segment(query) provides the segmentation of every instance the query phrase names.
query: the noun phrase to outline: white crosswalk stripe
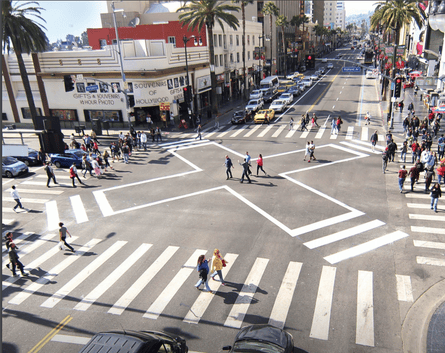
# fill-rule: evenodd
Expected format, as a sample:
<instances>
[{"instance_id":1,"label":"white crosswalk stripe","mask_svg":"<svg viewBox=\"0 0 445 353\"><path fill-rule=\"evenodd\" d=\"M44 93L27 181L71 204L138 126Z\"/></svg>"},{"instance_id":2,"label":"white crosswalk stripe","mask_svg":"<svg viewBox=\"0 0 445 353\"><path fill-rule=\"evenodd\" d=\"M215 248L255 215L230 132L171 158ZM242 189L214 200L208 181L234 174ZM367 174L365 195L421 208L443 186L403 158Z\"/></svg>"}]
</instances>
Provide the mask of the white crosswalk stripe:
<instances>
[{"instance_id":1,"label":"white crosswalk stripe","mask_svg":"<svg viewBox=\"0 0 445 353\"><path fill-rule=\"evenodd\" d=\"M358 271L357 305L356 338L356 344L374 347L374 314L373 307L374 309L373 296L373 273L369 271Z\"/></svg>"},{"instance_id":2,"label":"white crosswalk stripe","mask_svg":"<svg viewBox=\"0 0 445 353\"><path fill-rule=\"evenodd\" d=\"M315 139L321 139L323 135L327 128L323 126L324 127L321 127L315 136Z\"/></svg>"},{"instance_id":3,"label":"white crosswalk stripe","mask_svg":"<svg viewBox=\"0 0 445 353\"><path fill-rule=\"evenodd\" d=\"M412 302L414 301L410 276L402 275L397 275L396 273L398 301Z\"/></svg>"},{"instance_id":4,"label":"white crosswalk stripe","mask_svg":"<svg viewBox=\"0 0 445 353\"><path fill-rule=\"evenodd\" d=\"M255 126L246 133L243 137L249 137L255 133L261 126L262 125L257 125Z\"/></svg>"},{"instance_id":5,"label":"white crosswalk stripe","mask_svg":"<svg viewBox=\"0 0 445 353\"><path fill-rule=\"evenodd\" d=\"M217 136L217 138L221 138L225 136L227 134L234 129L235 129L235 125L234 125L222 133Z\"/></svg>"},{"instance_id":6,"label":"white crosswalk stripe","mask_svg":"<svg viewBox=\"0 0 445 353\"><path fill-rule=\"evenodd\" d=\"M286 125L282 124L272 136L272 138L274 138L278 137L281 133L286 127Z\"/></svg>"},{"instance_id":7,"label":"white crosswalk stripe","mask_svg":"<svg viewBox=\"0 0 445 353\"><path fill-rule=\"evenodd\" d=\"M308 126L310 127L307 127L307 130L303 132L300 136L300 139L304 139L307 138L307 137L311 131L312 130L312 126Z\"/></svg>"},{"instance_id":8,"label":"white crosswalk stripe","mask_svg":"<svg viewBox=\"0 0 445 353\"><path fill-rule=\"evenodd\" d=\"M266 127L257 137L264 137L273 127L273 125L270 125Z\"/></svg>"},{"instance_id":9,"label":"white crosswalk stripe","mask_svg":"<svg viewBox=\"0 0 445 353\"><path fill-rule=\"evenodd\" d=\"M354 131L354 126L348 126L346 135L345 139L348 140L352 140Z\"/></svg>"},{"instance_id":10,"label":"white crosswalk stripe","mask_svg":"<svg viewBox=\"0 0 445 353\"><path fill-rule=\"evenodd\" d=\"M249 128L247 127L249 126L245 125L241 128L237 129L238 130L229 137L235 137L242 133L243 132L247 129Z\"/></svg>"}]
</instances>

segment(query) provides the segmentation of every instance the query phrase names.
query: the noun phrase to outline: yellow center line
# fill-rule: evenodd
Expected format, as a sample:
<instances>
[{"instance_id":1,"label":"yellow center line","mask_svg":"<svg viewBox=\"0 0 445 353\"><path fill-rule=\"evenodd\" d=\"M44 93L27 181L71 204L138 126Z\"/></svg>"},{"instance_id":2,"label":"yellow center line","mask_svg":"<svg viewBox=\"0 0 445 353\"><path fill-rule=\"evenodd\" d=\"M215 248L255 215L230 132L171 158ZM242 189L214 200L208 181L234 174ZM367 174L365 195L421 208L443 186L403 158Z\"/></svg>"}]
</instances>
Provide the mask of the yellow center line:
<instances>
[{"instance_id":1,"label":"yellow center line","mask_svg":"<svg viewBox=\"0 0 445 353\"><path fill-rule=\"evenodd\" d=\"M68 315L52 330L40 341L27 353L34 353L38 352L42 348L68 323L74 318L70 315Z\"/></svg>"},{"instance_id":2,"label":"yellow center line","mask_svg":"<svg viewBox=\"0 0 445 353\"><path fill-rule=\"evenodd\" d=\"M340 70L335 77L331 80L323 92L319 96L314 103L307 111L308 112L310 112L315 105L317 105L320 100L326 92L331 86L334 81L340 73Z\"/></svg>"}]
</instances>

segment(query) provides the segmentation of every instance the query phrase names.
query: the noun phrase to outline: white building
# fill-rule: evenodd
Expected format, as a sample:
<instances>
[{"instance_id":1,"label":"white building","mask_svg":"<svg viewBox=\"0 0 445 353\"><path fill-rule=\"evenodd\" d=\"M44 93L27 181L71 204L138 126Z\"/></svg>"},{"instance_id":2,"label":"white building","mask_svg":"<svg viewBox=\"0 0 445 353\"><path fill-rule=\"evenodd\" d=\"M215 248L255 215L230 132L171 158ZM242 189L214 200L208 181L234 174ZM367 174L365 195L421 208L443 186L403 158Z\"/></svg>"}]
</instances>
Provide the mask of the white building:
<instances>
[{"instance_id":1,"label":"white building","mask_svg":"<svg viewBox=\"0 0 445 353\"><path fill-rule=\"evenodd\" d=\"M324 4L323 26L327 27L331 29L335 29L336 28L337 6L337 1L325 1Z\"/></svg>"},{"instance_id":2,"label":"white building","mask_svg":"<svg viewBox=\"0 0 445 353\"><path fill-rule=\"evenodd\" d=\"M346 16L346 11L344 3L344 1L337 1L336 18L336 20L335 29L339 28L343 31L345 30L346 26L345 18Z\"/></svg>"}]
</instances>

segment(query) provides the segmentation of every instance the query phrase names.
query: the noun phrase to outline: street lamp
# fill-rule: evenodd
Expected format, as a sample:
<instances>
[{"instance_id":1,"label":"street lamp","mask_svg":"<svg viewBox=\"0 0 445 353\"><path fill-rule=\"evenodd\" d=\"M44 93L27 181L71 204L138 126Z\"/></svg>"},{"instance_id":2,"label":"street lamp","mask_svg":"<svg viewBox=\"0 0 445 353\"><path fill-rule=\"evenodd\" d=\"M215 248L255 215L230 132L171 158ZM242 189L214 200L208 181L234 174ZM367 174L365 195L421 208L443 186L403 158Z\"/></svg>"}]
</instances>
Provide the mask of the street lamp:
<instances>
[{"instance_id":1,"label":"street lamp","mask_svg":"<svg viewBox=\"0 0 445 353\"><path fill-rule=\"evenodd\" d=\"M128 85L126 81L125 72L124 74L122 55L121 51L119 38L118 33L118 29L116 19L116 12L122 12L125 10L121 9L116 10L114 4L114 2L111 2L112 11L115 30L116 39L120 64L120 68L123 84L123 90L121 90L125 97L126 107L123 121L128 120L129 127L131 127L131 124L130 117L128 114L129 106L129 102L127 92ZM127 119L125 119L125 114L126 116Z\"/></svg>"},{"instance_id":2,"label":"street lamp","mask_svg":"<svg viewBox=\"0 0 445 353\"><path fill-rule=\"evenodd\" d=\"M189 78L188 58L187 51L187 43L192 39L194 39L194 45L197 46L202 46L202 41L201 36L197 37L194 35L188 38L184 35L183 38L184 45L185 51L186 71L187 83L187 88L191 90L191 82ZM187 98L185 96L184 98L184 102L185 100L187 110L189 114L189 115L193 114L193 103L189 109ZM191 91L190 94L191 96Z\"/></svg>"}]
</instances>

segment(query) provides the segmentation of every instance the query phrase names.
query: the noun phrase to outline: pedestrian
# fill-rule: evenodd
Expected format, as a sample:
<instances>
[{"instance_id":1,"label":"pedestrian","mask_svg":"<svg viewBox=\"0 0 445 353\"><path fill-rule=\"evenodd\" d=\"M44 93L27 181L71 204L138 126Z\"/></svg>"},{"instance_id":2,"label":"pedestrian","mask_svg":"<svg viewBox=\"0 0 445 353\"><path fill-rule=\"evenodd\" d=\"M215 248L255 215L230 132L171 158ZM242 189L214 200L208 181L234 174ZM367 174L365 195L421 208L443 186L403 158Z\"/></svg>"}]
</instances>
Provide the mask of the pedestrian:
<instances>
[{"instance_id":1,"label":"pedestrian","mask_svg":"<svg viewBox=\"0 0 445 353\"><path fill-rule=\"evenodd\" d=\"M337 128L336 119L334 118L332 118L331 123L331 135L335 134L336 132L337 134Z\"/></svg>"},{"instance_id":2,"label":"pedestrian","mask_svg":"<svg viewBox=\"0 0 445 353\"><path fill-rule=\"evenodd\" d=\"M392 133L390 132L389 131L386 135L386 143L388 146L391 142L393 137L392 138Z\"/></svg>"},{"instance_id":3,"label":"pedestrian","mask_svg":"<svg viewBox=\"0 0 445 353\"><path fill-rule=\"evenodd\" d=\"M97 160L95 159L91 159L91 165L95 172L97 179L102 174L101 169Z\"/></svg>"},{"instance_id":4,"label":"pedestrian","mask_svg":"<svg viewBox=\"0 0 445 353\"><path fill-rule=\"evenodd\" d=\"M249 165L245 157L243 163L239 163L239 160L238 162L243 168L242 176L240 182L241 183L243 183L244 179L245 176L250 184L251 182L251 180L249 176Z\"/></svg>"},{"instance_id":5,"label":"pedestrian","mask_svg":"<svg viewBox=\"0 0 445 353\"><path fill-rule=\"evenodd\" d=\"M445 185L445 160L442 160L439 166L436 171L437 171L438 179L438 183L441 184L442 179L444 182L443 184Z\"/></svg>"},{"instance_id":6,"label":"pedestrian","mask_svg":"<svg viewBox=\"0 0 445 353\"><path fill-rule=\"evenodd\" d=\"M341 130L341 126L343 123L343 122L340 116L338 116L336 124L337 124L337 135Z\"/></svg>"},{"instance_id":7,"label":"pedestrian","mask_svg":"<svg viewBox=\"0 0 445 353\"><path fill-rule=\"evenodd\" d=\"M109 154L107 150L105 150L103 154L103 158L105 166L105 171L107 171L106 167L107 168L108 167L112 169L114 168L110 165L110 164L108 160L109 156Z\"/></svg>"},{"instance_id":8,"label":"pedestrian","mask_svg":"<svg viewBox=\"0 0 445 353\"><path fill-rule=\"evenodd\" d=\"M202 129L200 124L199 124L196 131L197 131L197 137L194 139L198 139L198 137L200 141L202 138L201 133Z\"/></svg>"},{"instance_id":9,"label":"pedestrian","mask_svg":"<svg viewBox=\"0 0 445 353\"><path fill-rule=\"evenodd\" d=\"M129 148L127 144L128 143L124 143L123 148L122 146L123 158L123 162L126 164L128 164L129 158Z\"/></svg>"},{"instance_id":10,"label":"pedestrian","mask_svg":"<svg viewBox=\"0 0 445 353\"><path fill-rule=\"evenodd\" d=\"M425 171L425 192L426 194L429 190L430 185L431 185L434 174L434 167L427 167Z\"/></svg>"},{"instance_id":11,"label":"pedestrian","mask_svg":"<svg viewBox=\"0 0 445 353\"><path fill-rule=\"evenodd\" d=\"M303 115L300 122L301 126L301 131L305 131L304 130L308 131L307 127L306 126L306 120L304 116L305 115Z\"/></svg>"},{"instance_id":12,"label":"pedestrian","mask_svg":"<svg viewBox=\"0 0 445 353\"><path fill-rule=\"evenodd\" d=\"M371 116L369 112L370 111L367 111L365 116L364 119L365 121L365 125L369 125L370 123Z\"/></svg>"},{"instance_id":13,"label":"pedestrian","mask_svg":"<svg viewBox=\"0 0 445 353\"><path fill-rule=\"evenodd\" d=\"M88 171L93 178L91 162L90 161L89 156L88 159L86 155L85 154L82 158L82 165L83 173L83 177L86 178L86 174Z\"/></svg>"},{"instance_id":14,"label":"pedestrian","mask_svg":"<svg viewBox=\"0 0 445 353\"><path fill-rule=\"evenodd\" d=\"M12 189L10 192L11 196L14 200L16 203L16 204L13 208L14 212L18 212L16 211L17 207L18 207L26 211L26 210L21 203L20 199L22 198L19 195L15 185L14 185L10 188Z\"/></svg>"},{"instance_id":15,"label":"pedestrian","mask_svg":"<svg viewBox=\"0 0 445 353\"><path fill-rule=\"evenodd\" d=\"M289 123L289 131L293 130L293 123L294 121L292 117L291 116Z\"/></svg>"},{"instance_id":16,"label":"pedestrian","mask_svg":"<svg viewBox=\"0 0 445 353\"><path fill-rule=\"evenodd\" d=\"M310 147L310 143L308 140L307 143L305 150L305 153L303 161L306 161L306 157L309 156L308 162L310 162L310 153L311 155Z\"/></svg>"},{"instance_id":17,"label":"pedestrian","mask_svg":"<svg viewBox=\"0 0 445 353\"><path fill-rule=\"evenodd\" d=\"M217 273L219 277L222 285L225 286L225 284L222 273L222 268L226 266L227 261L221 256L219 249L215 249L213 253L212 266L212 272L211 276L214 281Z\"/></svg>"},{"instance_id":18,"label":"pedestrian","mask_svg":"<svg viewBox=\"0 0 445 353\"><path fill-rule=\"evenodd\" d=\"M227 177L226 180L233 177L232 175L231 168L235 169L234 168L234 167L231 160L227 154L225 157L225 162L224 164L226 168L226 173Z\"/></svg>"},{"instance_id":19,"label":"pedestrian","mask_svg":"<svg viewBox=\"0 0 445 353\"><path fill-rule=\"evenodd\" d=\"M85 185L80 179L78 175L78 172L75 163L73 163L69 170L70 174L70 178L72 178L73 187L77 187L75 185L74 178L78 178L76 179L81 183L79 184Z\"/></svg>"},{"instance_id":20,"label":"pedestrian","mask_svg":"<svg viewBox=\"0 0 445 353\"><path fill-rule=\"evenodd\" d=\"M259 154L259 157L257 159L257 171L256 175L258 176L258 174L259 170L263 171L263 172L266 176L268 174L264 171L263 167L263 159L262 154Z\"/></svg>"},{"instance_id":21,"label":"pedestrian","mask_svg":"<svg viewBox=\"0 0 445 353\"><path fill-rule=\"evenodd\" d=\"M95 141L92 142L93 148L92 147L93 153L98 154L100 154L97 142Z\"/></svg>"},{"instance_id":22,"label":"pedestrian","mask_svg":"<svg viewBox=\"0 0 445 353\"><path fill-rule=\"evenodd\" d=\"M145 152L147 149L147 136L145 132L143 131L142 130L140 137L142 146L144 149Z\"/></svg>"},{"instance_id":23,"label":"pedestrian","mask_svg":"<svg viewBox=\"0 0 445 353\"><path fill-rule=\"evenodd\" d=\"M389 157L389 162L394 162L395 152L396 154L397 149L397 145L392 139L388 146L387 145L389 153L388 159Z\"/></svg>"},{"instance_id":24,"label":"pedestrian","mask_svg":"<svg viewBox=\"0 0 445 353\"><path fill-rule=\"evenodd\" d=\"M388 147L385 147L384 151L382 153L382 164L383 174L385 174L387 167L388 160L389 156Z\"/></svg>"},{"instance_id":25,"label":"pedestrian","mask_svg":"<svg viewBox=\"0 0 445 353\"><path fill-rule=\"evenodd\" d=\"M434 209L435 212L437 212L437 208L438 200L442 195L440 185L439 183L435 183L435 184L431 190L431 209Z\"/></svg>"},{"instance_id":26,"label":"pedestrian","mask_svg":"<svg viewBox=\"0 0 445 353\"><path fill-rule=\"evenodd\" d=\"M315 160L316 160L314 153L315 151L315 145L313 141L311 141L310 144L309 150L310 150L309 163L312 159Z\"/></svg>"},{"instance_id":27,"label":"pedestrian","mask_svg":"<svg viewBox=\"0 0 445 353\"><path fill-rule=\"evenodd\" d=\"M438 140L438 158L439 160L443 158L445 153L445 138L443 134L442 134L440 138Z\"/></svg>"},{"instance_id":28,"label":"pedestrian","mask_svg":"<svg viewBox=\"0 0 445 353\"><path fill-rule=\"evenodd\" d=\"M412 162L411 162L413 165L417 157L418 153L419 150L420 152L420 147L416 140L415 139L411 145L412 153Z\"/></svg>"},{"instance_id":29,"label":"pedestrian","mask_svg":"<svg viewBox=\"0 0 445 353\"><path fill-rule=\"evenodd\" d=\"M46 154L41 147L38 153L38 157L37 155L39 161L39 165L40 164L44 165L47 159L47 155Z\"/></svg>"},{"instance_id":30,"label":"pedestrian","mask_svg":"<svg viewBox=\"0 0 445 353\"><path fill-rule=\"evenodd\" d=\"M407 141L404 141L401 149L401 160L405 163L406 163L407 147L408 149Z\"/></svg>"},{"instance_id":31,"label":"pedestrian","mask_svg":"<svg viewBox=\"0 0 445 353\"><path fill-rule=\"evenodd\" d=\"M313 113L312 120L312 127L316 126L319 127L320 127L317 122L318 117L317 117L315 113Z\"/></svg>"},{"instance_id":32,"label":"pedestrian","mask_svg":"<svg viewBox=\"0 0 445 353\"><path fill-rule=\"evenodd\" d=\"M155 132L156 138L156 142L157 142L161 141L162 143L162 137L161 133L162 133L160 128L158 127L157 126Z\"/></svg>"},{"instance_id":33,"label":"pedestrian","mask_svg":"<svg viewBox=\"0 0 445 353\"><path fill-rule=\"evenodd\" d=\"M54 183L54 184L58 184L55 177L55 174L52 167L51 168L50 163L46 163L46 165L44 169L46 172L48 178L47 181L47 185L48 189L50 187L49 184L52 179Z\"/></svg>"},{"instance_id":34,"label":"pedestrian","mask_svg":"<svg viewBox=\"0 0 445 353\"><path fill-rule=\"evenodd\" d=\"M251 165L251 157L247 151L246 152L245 158L248 164L248 169L249 175L252 175L252 173L250 169Z\"/></svg>"},{"instance_id":35,"label":"pedestrian","mask_svg":"<svg viewBox=\"0 0 445 353\"><path fill-rule=\"evenodd\" d=\"M151 116L148 112L147 114L146 120L147 124L147 128L149 131L153 123L151 117Z\"/></svg>"},{"instance_id":36,"label":"pedestrian","mask_svg":"<svg viewBox=\"0 0 445 353\"><path fill-rule=\"evenodd\" d=\"M405 165L402 165L401 168L398 173L399 181L399 189L401 194L403 191L403 187L406 177L408 173L406 169L405 170Z\"/></svg>"},{"instance_id":37,"label":"pedestrian","mask_svg":"<svg viewBox=\"0 0 445 353\"><path fill-rule=\"evenodd\" d=\"M66 237L67 233L71 238L71 235L69 231L68 231L66 227L64 227L64 223L60 221L59 226L59 249L62 250L63 250L63 245L64 245L70 249L70 251L74 253L75 251L73 247L69 245L66 241Z\"/></svg>"},{"instance_id":38,"label":"pedestrian","mask_svg":"<svg viewBox=\"0 0 445 353\"><path fill-rule=\"evenodd\" d=\"M419 178L419 171L416 164L410 170L408 174L410 176L411 182L411 191L413 191L414 185Z\"/></svg>"},{"instance_id":39,"label":"pedestrian","mask_svg":"<svg viewBox=\"0 0 445 353\"><path fill-rule=\"evenodd\" d=\"M208 263L211 259L207 260L204 255L200 255L198 259L197 268L199 275L200 280L196 283L195 287L199 290L200 290L199 286L204 283L207 292L212 293L213 293L210 288L208 282L209 267Z\"/></svg>"},{"instance_id":40,"label":"pedestrian","mask_svg":"<svg viewBox=\"0 0 445 353\"><path fill-rule=\"evenodd\" d=\"M12 232L8 232L5 237L6 242L5 244L8 251L9 261L10 259L10 264L5 265L12 271L13 276L15 277L17 276L16 272L16 268L18 267L20 271L22 276L28 276L28 274L24 272L24 268L23 264L19 261L19 257L17 253L18 247L13 243L12 236L13 238Z\"/></svg>"},{"instance_id":41,"label":"pedestrian","mask_svg":"<svg viewBox=\"0 0 445 353\"><path fill-rule=\"evenodd\" d=\"M402 101L404 100L400 101L399 105L400 111L400 113L402 113L404 106L404 102Z\"/></svg>"},{"instance_id":42,"label":"pedestrian","mask_svg":"<svg viewBox=\"0 0 445 353\"><path fill-rule=\"evenodd\" d=\"M378 141L378 133L376 129L375 131L371 136L371 137L372 151L376 150L375 149L375 146Z\"/></svg>"}]
</instances>

